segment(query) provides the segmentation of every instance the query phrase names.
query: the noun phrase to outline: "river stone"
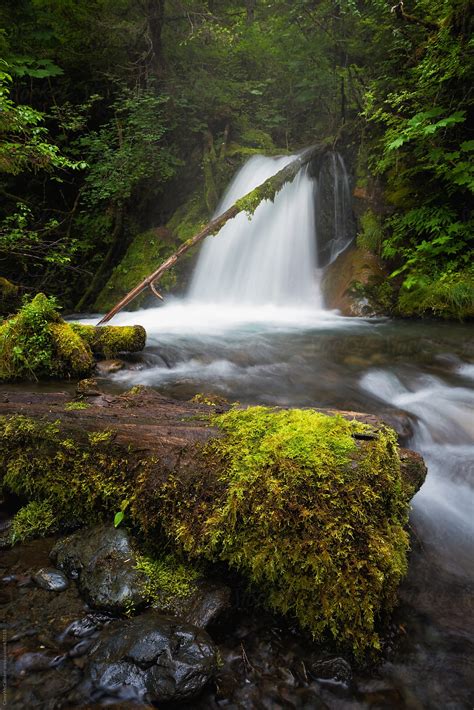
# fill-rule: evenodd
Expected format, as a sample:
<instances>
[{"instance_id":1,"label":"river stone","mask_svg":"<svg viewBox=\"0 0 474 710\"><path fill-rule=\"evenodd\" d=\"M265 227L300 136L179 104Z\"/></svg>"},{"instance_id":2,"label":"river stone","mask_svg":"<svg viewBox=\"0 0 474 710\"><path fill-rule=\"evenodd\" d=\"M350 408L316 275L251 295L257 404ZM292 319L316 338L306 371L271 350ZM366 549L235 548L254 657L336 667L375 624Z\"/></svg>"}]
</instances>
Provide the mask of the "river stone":
<instances>
[{"instance_id":1,"label":"river stone","mask_svg":"<svg viewBox=\"0 0 474 710\"><path fill-rule=\"evenodd\" d=\"M159 599L153 605L155 610L163 614L176 616L183 621L203 629L215 623L230 607L231 592L230 588L223 584L205 580L197 580L194 585L194 591L187 597L176 597L162 605Z\"/></svg>"},{"instance_id":2,"label":"river stone","mask_svg":"<svg viewBox=\"0 0 474 710\"><path fill-rule=\"evenodd\" d=\"M48 591L64 591L68 586L68 579L60 570L42 568L35 574L34 574L32 578L36 585Z\"/></svg>"},{"instance_id":3,"label":"river stone","mask_svg":"<svg viewBox=\"0 0 474 710\"><path fill-rule=\"evenodd\" d=\"M334 683L349 686L352 680L352 670L350 665L343 657L335 657L313 662L310 666L310 673L320 682Z\"/></svg>"},{"instance_id":4,"label":"river stone","mask_svg":"<svg viewBox=\"0 0 474 710\"><path fill-rule=\"evenodd\" d=\"M144 700L150 702L177 702L195 697L214 675L217 668L217 649L206 632L188 624L184 624L173 618L151 612L126 621L116 622L105 629L92 652L88 674L94 686L98 689L124 697L125 693L130 700Z\"/></svg>"},{"instance_id":5,"label":"river stone","mask_svg":"<svg viewBox=\"0 0 474 710\"><path fill-rule=\"evenodd\" d=\"M135 569L136 559L126 530L103 525L93 528L82 530L59 541L52 549L51 556L59 568L72 578L78 580L79 589L91 606L96 609L118 613L139 607L146 601L142 591L147 578L142 572Z\"/></svg>"}]
</instances>

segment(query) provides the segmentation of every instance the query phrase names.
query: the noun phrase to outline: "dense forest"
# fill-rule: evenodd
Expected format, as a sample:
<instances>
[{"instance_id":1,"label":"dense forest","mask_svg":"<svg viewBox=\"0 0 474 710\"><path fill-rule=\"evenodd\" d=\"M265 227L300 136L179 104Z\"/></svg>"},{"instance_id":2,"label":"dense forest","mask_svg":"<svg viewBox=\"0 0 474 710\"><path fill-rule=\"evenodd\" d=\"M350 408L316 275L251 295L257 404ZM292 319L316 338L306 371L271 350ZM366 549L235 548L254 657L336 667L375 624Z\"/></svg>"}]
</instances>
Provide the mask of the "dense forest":
<instances>
[{"instance_id":1,"label":"dense forest","mask_svg":"<svg viewBox=\"0 0 474 710\"><path fill-rule=\"evenodd\" d=\"M472 0L414 1L392 5L384 0L247 0L241 3L224 0L4 0L0 9L0 172L0 271L2 275L4 311L17 291L29 295L42 291L57 298L68 311L102 310L111 304L102 291L115 267L119 296L156 265L207 220L235 169L252 153L280 154L320 142L336 147L348 156L355 194L368 199L358 222L358 244L384 259L391 277L378 287L377 297L389 312L401 315L438 315L457 318L472 315L473 289L472 255L473 119ZM135 268L120 268L121 259L135 240ZM164 286L171 289L176 276L168 276Z\"/></svg>"}]
</instances>

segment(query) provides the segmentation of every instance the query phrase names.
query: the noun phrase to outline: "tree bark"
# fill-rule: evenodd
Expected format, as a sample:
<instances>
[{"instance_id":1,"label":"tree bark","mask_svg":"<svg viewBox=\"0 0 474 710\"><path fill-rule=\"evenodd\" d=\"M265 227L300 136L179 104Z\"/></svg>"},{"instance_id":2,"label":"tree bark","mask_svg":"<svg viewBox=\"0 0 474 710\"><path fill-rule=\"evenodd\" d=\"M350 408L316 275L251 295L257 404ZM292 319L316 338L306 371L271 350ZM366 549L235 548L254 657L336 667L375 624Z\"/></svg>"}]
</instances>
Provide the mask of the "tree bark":
<instances>
[{"instance_id":1,"label":"tree bark","mask_svg":"<svg viewBox=\"0 0 474 710\"><path fill-rule=\"evenodd\" d=\"M225 411L231 407L225 400L216 399L215 404L180 401L165 397L150 388L140 387L118 396L99 391L92 380L84 380L78 385L81 401L89 405L86 409L68 410L65 405L71 401L71 394L63 392L26 392L22 390L3 391L0 395L0 416L24 415L35 420L58 423L62 430L74 440L83 441L89 432L112 431L116 444L129 452L136 451L140 457L158 459L165 464L166 469L175 474L184 473L191 466L203 444L221 434L216 427L210 426L208 415ZM426 475L426 467L420 455L408 449L399 448L402 479L410 497L421 487ZM354 435L357 446L362 449L365 442L375 439L385 422L375 415L348 411L314 408L314 410L330 416L339 415L351 421L355 420L368 425L370 429L367 433Z\"/></svg>"},{"instance_id":2,"label":"tree bark","mask_svg":"<svg viewBox=\"0 0 474 710\"><path fill-rule=\"evenodd\" d=\"M287 166L236 202L221 215L213 219L197 234L182 244L176 252L167 259L153 272L128 293L101 319L97 325L101 325L108 322L115 315L155 282L168 270L174 266L181 256L207 237L218 233L223 226L241 212L245 211L249 215L253 214L258 205L265 199L272 200L287 182L291 182L296 176L300 169L314 159L323 155L328 150L327 146L315 146L305 151Z\"/></svg>"}]
</instances>

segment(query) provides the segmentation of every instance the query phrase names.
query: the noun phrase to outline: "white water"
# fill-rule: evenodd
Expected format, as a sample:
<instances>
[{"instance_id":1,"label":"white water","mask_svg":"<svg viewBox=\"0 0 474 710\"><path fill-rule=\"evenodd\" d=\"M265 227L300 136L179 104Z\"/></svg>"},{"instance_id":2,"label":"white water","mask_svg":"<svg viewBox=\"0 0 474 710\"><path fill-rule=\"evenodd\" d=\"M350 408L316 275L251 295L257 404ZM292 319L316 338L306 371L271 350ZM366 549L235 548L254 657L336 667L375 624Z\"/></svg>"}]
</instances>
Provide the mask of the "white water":
<instances>
[{"instance_id":1,"label":"white water","mask_svg":"<svg viewBox=\"0 0 474 710\"><path fill-rule=\"evenodd\" d=\"M208 237L202 247L186 301L210 304L259 307L271 305L279 307L311 306L316 309L321 306L315 235L314 198L314 182L303 169L292 183L286 184L272 203L266 200L261 203L250 220L246 214L240 214L224 226L216 237ZM294 160L296 156L273 158L253 156L234 177L214 216L222 213L239 199Z\"/></svg>"},{"instance_id":2,"label":"white water","mask_svg":"<svg viewBox=\"0 0 474 710\"><path fill-rule=\"evenodd\" d=\"M331 164L330 177L331 175L331 185L333 193L333 228L334 232L331 236L329 263L332 263L347 247L352 240L352 236L351 232L348 228L349 219L352 212L351 201L351 192L349 182L349 177L342 157L337 153L333 152L330 156Z\"/></svg>"},{"instance_id":3,"label":"white water","mask_svg":"<svg viewBox=\"0 0 474 710\"><path fill-rule=\"evenodd\" d=\"M440 379L431 375L423 375L403 382L396 374L381 370L373 370L364 375L361 381L361 387L382 401L406 411L416 416L414 436L409 447L421 452L430 471L425 483L412 502L415 519L423 529L424 544L442 567L456 574L474 581L474 391L468 387L448 385ZM466 366L467 372L462 374L468 378L473 366Z\"/></svg>"}]
</instances>

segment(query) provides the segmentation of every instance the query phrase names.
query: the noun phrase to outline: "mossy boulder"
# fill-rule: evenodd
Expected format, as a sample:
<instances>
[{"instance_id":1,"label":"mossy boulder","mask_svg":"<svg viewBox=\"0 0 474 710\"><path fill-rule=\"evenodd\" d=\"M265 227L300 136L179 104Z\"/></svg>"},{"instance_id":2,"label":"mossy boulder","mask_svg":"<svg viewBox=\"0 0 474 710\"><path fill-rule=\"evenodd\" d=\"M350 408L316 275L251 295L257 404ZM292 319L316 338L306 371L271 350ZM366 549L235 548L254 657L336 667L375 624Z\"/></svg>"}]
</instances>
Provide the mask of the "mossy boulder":
<instances>
[{"instance_id":1,"label":"mossy boulder","mask_svg":"<svg viewBox=\"0 0 474 710\"><path fill-rule=\"evenodd\" d=\"M345 316L365 316L388 314L393 306L394 295L392 285L387 281L388 275L381 259L375 254L366 249L359 247L351 247L338 256L336 260L326 268L322 281L322 291L326 306L331 309L337 309Z\"/></svg>"},{"instance_id":2,"label":"mossy boulder","mask_svg":"<svg viewBox=\"0 0 474 710\"><path fill-rule=\"evenodd\" d=\"M151 545L159 544L190 560L225 563L239 571L254 587L261 590L271 608L294 617L317 638L330 638L359 654L379 647L379 631L396 602L397 587L405 571L409 536L406 531L409 501L423 478L425 469L419 458L410 459L410 476L405 480L394 431L380 423L368 424L346 417L330 416L311 410L283 410L255 407L215 415L207 405L174 403L149 393L150 408L146 407L147 393L131 409L129 395L120 396L106 408L93 405L86 412L65 410L65 398L51 401L45 410L49 422L22 415L0 417L0 465L6 490L37 504L47 503L51 530L111 519L125 506L126 523ZM151 580L150 598L161 588L166 569L145 558L141 567ZM106 421L117 428L117 433L93 428ZM8 411L13 406L11 401L1 407Z\"/></svg>"},{"instance_id":3,"label":"mossy boulder","mask_svg":"<svg viewBox=\"0 0 474 710\"><path fill-rule=\"evenodd\" d=\"M54 299L49 299L43 294L38 294L33 300L23 306L17 314L0 325L0 380L36 380L46 378L81 377L90 373L94 366L94 360L90 347L73 329L60 318Z\"/></svg>"}]
</instances>

